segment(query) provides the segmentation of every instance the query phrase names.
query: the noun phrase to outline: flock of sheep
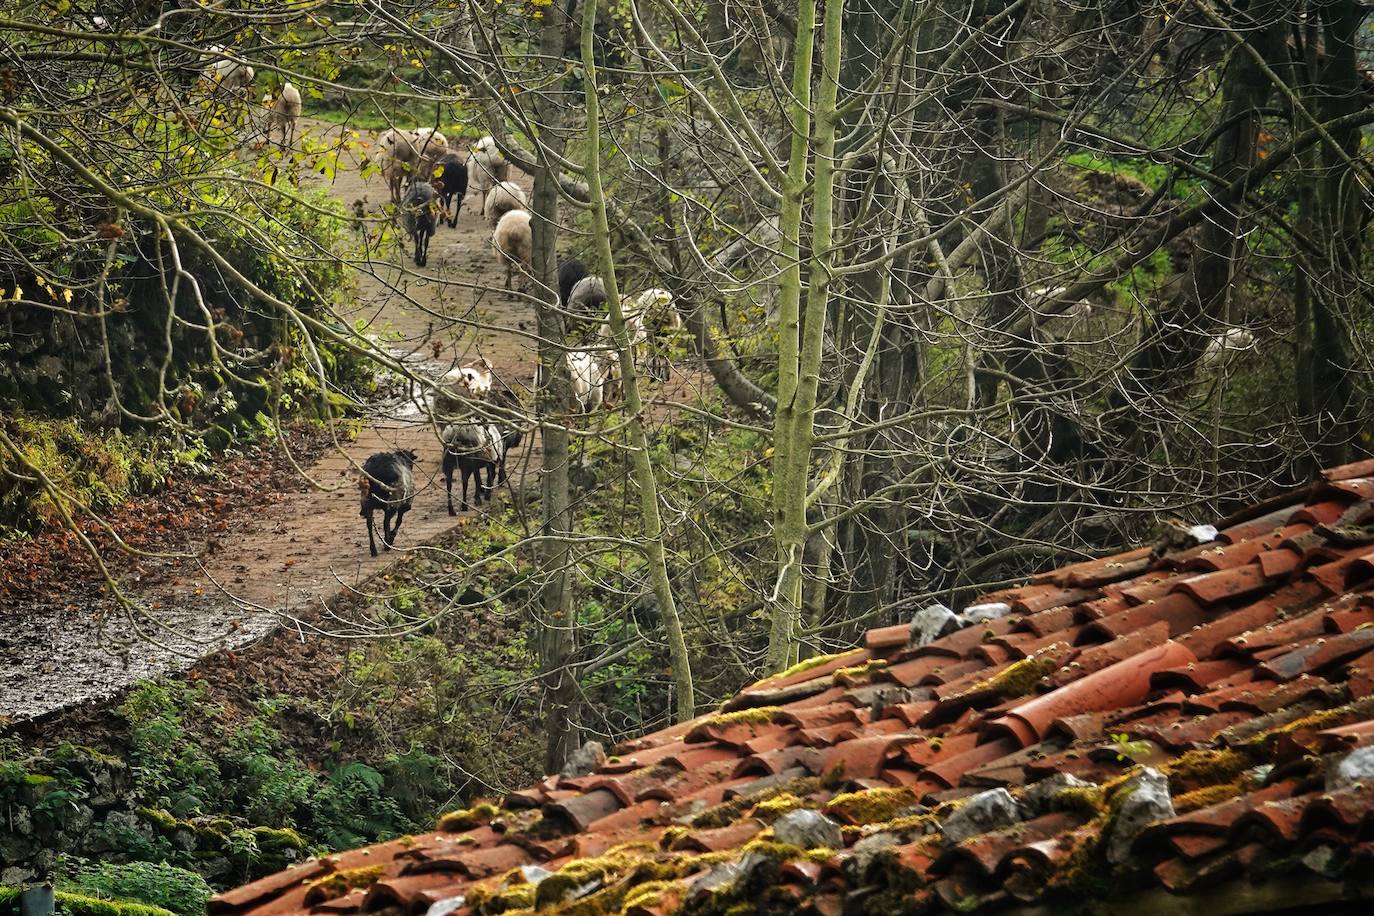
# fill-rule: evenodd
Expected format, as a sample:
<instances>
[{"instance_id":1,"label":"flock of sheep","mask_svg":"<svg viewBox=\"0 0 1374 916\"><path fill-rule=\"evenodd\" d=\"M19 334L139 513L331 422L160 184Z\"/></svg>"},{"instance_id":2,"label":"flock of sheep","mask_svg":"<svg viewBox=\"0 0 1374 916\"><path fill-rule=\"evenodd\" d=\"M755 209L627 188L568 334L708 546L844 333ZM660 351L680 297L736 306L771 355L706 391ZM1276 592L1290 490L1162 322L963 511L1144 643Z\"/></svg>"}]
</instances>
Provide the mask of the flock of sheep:
<instances>
[{"instance_id":1,"label":"flock of sheep","mask_svg":"<svg viewBox=\"0 0 1374 916\"><path fill-rule=\"evenodd\" d=\"M511 289L515 270L528 277L533 249L531 219L524 190L510 179L510 164L489 135L480 139L463 154L435 128L391 129L381 134L376 161L412 245L415 265L426 266L430 242L440 223L455 227L469 189L477 193L498 264L506 270L505 289ZM475 481L474 505L490 500L493 488L507 481L506 458L522 441L521 404L515 393L498 380L486 359L451 370L436 382L428 406L443 447L442 469L450 515L455 515L453 488L455 473L460 477L460 510L468 510L469 483ZM583 414L615 402L620 392L619 360L614 356L605 282L574 257L558 265L558 305L566 320L569 349L564 352L574 398ZM413 450L374 453L362 466L360 514L366 519L371 553L375 557L374 512L383 512L382 545L388 550L417 493ZM654 341L659 334L682 328L670 292L654 287L624 300L623 314L632 360L652 377L666 380L670 367ZM485 406L480 416L471 412L475 401Z\"/></svg>"},{"instance_id":2,"label":"flock of sheep","mask_svg":"<svg viewBox=\"0 0 1374 916\"><path fill-rule=\"evenodd\" d=\"M261 103L264 113L262 121L263 137L270 142L275 132L280 134L280 144L284 150L294 147L303 106L301 93L291 82L286 81L275 99L270 93L264 96ZM206 50L204 57L211 60L202 73L203 81L214 91L232 99L246 97L251 91L257 73L252 66L225 56L225 48L215 45Z\"/></svg>"}]
</instances>

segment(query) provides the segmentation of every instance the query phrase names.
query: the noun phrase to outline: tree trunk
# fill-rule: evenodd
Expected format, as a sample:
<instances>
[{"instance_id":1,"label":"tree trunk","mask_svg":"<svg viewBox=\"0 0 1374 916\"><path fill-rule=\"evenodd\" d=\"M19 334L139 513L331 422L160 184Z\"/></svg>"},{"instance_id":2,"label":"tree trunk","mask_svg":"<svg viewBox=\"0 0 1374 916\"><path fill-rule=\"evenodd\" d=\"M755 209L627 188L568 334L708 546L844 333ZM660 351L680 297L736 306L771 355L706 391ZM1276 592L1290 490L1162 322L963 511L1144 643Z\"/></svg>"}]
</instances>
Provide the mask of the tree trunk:
<instances>
[{"instance_id":1,"label":"tree trunk","mask_svg":"<svg viewBox=\"0 0 1374 916\"><path fill-rule=\"evenodd\" d=\"M806 507L817 392L822 358L830 284L837 96L842 37L843 0L827 0L822 40L822 73L815 108L816 127L809 276L803 337L800 298L800 227L807 182L807 173L812 46L816 11L816 0L803 0L798 8L793 87L792 142L782 216L779 351L778 412L775 428L774 503L778 575L774 596L767 663L770 670L781 670L796 660L802 595L805 544L808 534Z\"/></svg>"},{"instance_id":2,"label":"tree trunk","mask_svg":"<svg viewBox=\"0 0 1374 916\"><path fill-rule=\"evenodd\" d=\"M540 605L543 616L536 627L547 732L545 772L557 772L579 744L580 692L576 679L577 632L572 614L571 553L572 514L569 487L569 433L557 423L541 422L539 431L543 448L541 470L542 545L540 562L546 578L541 588ZM532 266L536 290L536 318L539 337L538 356L546 384L537 391L539 418L568 414L571 399L571 382L561 346L564 336L563 320L557 309L557 280L558 174L546 165L551 160L540 158L535 168L532 204ZM560 65L564 36L558 17L546 16L540 31L540 44L553 86L562 86ZM544 132L543 142L561 154L563 144L558 131L562 118L562 103L541 92L535 99L536 114Z\"/></svg>"},{"instance_id":3,"label":"tree trunk","mask_svg":"<svg viewBox=\"0 0 1374 916\"><path fill-rule=\"evenodd\" d=\"M1329 466L1348 461L1359 434L1360 423L1350 336L1351 308L1362 296L1361 234L1368 217L1360 182L1351 164L1360 154L1362 130L1348 127L1331 132L1338 149L1324 143L1320 156L1322 178L1316 187L1320 222L1317 238L1326 248L1324 294L1312 297L1313 341L1313 389L1316 394L1317 447L1322 463ZM1318 120L1329 121L1364 109L1356 39L1366 15L1361 4L1352 0L1330 0L1319 5L1325 41L1325 64L1318 79Z\"/></svg>"},{"instance_id":4,"label":"tree trunk","mask_svg":"<svg viewBox=\"0 0 1374 916\"><path fill-rule=\"evenodd\" d=\"M668 572L657 486L642 419L644 409L619 293L600 169L600 118L593 53L595 6L588 3L582 19L581 47L585 91L587 152L585 170L592 205L593 229L601 277L605 282L613 342L617 351L628 415L627 427L635 485L639 492L644 539L643 548L655 597L668 639L678 721L685 721L695 716L695 702L690 659Z\"/></svg>"}]
</instances>

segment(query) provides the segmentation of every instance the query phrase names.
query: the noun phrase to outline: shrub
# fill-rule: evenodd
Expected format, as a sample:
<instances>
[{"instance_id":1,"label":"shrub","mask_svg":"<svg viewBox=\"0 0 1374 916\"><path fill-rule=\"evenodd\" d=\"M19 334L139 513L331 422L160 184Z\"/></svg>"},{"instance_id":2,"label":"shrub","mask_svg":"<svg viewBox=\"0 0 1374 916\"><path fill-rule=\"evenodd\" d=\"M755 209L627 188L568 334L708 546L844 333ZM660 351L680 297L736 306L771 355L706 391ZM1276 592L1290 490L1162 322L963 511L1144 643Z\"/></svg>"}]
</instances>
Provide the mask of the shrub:
<instances>
[{"instance_id":1,"label":"shrub","mask_svg":"<svg viewBox=\"0 0 1374 916\"><path fill-rule=\"evenodd\" d=\"M182 916L194 916L204 913L206 902L214 893L202 875L166 863L134 862L119 864L72 859L61 862L59 884L61 889L103 899L132 901L159 907Z\"/></svg>"}]
</instances>

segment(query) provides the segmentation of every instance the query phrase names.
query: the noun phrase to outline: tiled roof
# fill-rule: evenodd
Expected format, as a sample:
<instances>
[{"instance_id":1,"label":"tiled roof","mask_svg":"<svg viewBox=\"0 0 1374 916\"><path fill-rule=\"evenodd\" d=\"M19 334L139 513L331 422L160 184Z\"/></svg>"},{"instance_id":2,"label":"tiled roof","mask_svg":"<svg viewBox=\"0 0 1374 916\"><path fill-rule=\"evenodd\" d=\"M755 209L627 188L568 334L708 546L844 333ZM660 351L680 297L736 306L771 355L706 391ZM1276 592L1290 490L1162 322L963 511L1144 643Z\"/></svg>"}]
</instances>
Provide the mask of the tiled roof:
<instances>
[{"instance_id":1,"label":"tiled roof","mask_svg":"<svg viewBox=\"0 0 1374 916\"><path fill-rule=\"evenodd\" d=\"M1146 548L1044 572L1023 586L983 596L956 622L978 621L921 644L943 610L924 611L917 623L870 630L862 648L753 684L711 715L627 742L588 776L558 777L442 820L440 831L331 856L221 895L210 903L212 914L485 913L524 908L579 913L759 912L872 913L993 912L1094 901L1106 913L1152 912L1186 894L1191 912L1240 913L1348 900L1368 891L1374 856L1374 561L1374 461L1330 470L1312 486L1220 522L1216 540L1159 557Z\"/></svg>"}]
</instances>

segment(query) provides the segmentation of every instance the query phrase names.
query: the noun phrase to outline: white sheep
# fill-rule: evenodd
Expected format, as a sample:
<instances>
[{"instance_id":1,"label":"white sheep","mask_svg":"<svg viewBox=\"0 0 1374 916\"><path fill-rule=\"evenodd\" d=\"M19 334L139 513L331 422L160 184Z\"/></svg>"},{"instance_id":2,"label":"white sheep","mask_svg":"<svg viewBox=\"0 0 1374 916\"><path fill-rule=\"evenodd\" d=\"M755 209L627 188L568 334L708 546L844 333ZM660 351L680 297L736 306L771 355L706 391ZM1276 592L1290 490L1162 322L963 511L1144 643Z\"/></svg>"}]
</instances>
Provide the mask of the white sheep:
<instances>
[{"instance_id":1,"label":"white sheep","mask_svg":"<svg viewBox=\"0 0 1374 916\"><path fill-rule=\"evenodd\" d=\"M496 145L494 139L489 135L481 138L470 147L467 163L469 175L469 188L484 195L498 183L509 179L509 163Z\"/></svg>"},{"instance_id":2,"label":"white sheep","mask_svg":"<svg viewBox=\"0 0 1374 916\"><path fill-rule=\"evenodd\" d=\"M293 83L285 82L278 97L270 103L268 113L267 136L269 142L274 129L280 129L282 138L281 144L284 149L294 147L297 129L302 110L302 96Z\"/></svg>"},{"instance_id":3,"label":"white sheep","mask_svg":"<svg viewBox=\"0 0 1374 916\"><path fill-rule=\"evenodd\" d=\"M232 60L223 56L226 52L222 46L214 45L208 49L204 56L213 60L205 69L203 76L215 88L232 93L242 93L250 88L255 78L254 68L247 64Z\"/></svg>"},{"instance_id":4,"label":"white sheep","mask_svg":"<svg viewBox=\"0 0 1374 916\"><path fill-rule=\"evenodd\" d=\"M588 413L602 406L604 399L604 386L607 379L605 368L595 354L588 350L571 350L566 355L574 396L584 413Z\"/></svg>"},{"instance_id":5,"label":"white sheep","mask_svg":"<svg viewBox=\"0 0 1374 916\"><path fill-rule=\"evenodd\" d=\"M411 141L416 152L415 161L416 173L427 180L432 176L436 162L448 153L450 147L447 138L434 127L421 127L411 130Z\"/></svg>"},{"instance_id":6,"label":"white sheep","mask_svg":"<svg viewBox=\"0 0 1374 916\"><path fill-rule=\"evenodd\" d=\"M532 238L531 215L527 210L512 210L503 215L497 224L493 233L492 242L496 252L498 263L505 267L506 277L505 289L511 289L512 273L517 266L527 270L531 264L533 242Z\"/></svg>"},{"instance_id":7,"label":"white sheep","mask_svg":"<svg viewBox=\"0 0 1374 916\"><path fill-rule=\"evenodd\" d=\"M502 181L487 192L483 205L483 213L490 226L494 228L505 213L515 210L528 209L526 196L518 185L510 181Z\"/></svg>"},{"instance_id":8,"label":"white sheep","mask_svg":"<svg viewBox=\"0 0 1374 916\"><path fill-rule=\"evenodd\" d=\"M464 399L484 399L493 387L493 370L489 361L484 358L477 364L454 368L441 377L431 395L431 414L439 421L458 415L464 410Z\"/></svg>"},{"instance_id":9,"label":"white sheep","mask_svg":"<svg viewBox=\"0 0 1374 916\"><path fill-rule=\"evenodd\" d=\"M1221 334L1210 338L1198 360L1199 369L1214 370L1228 364L1241 353L1253 349L1255 345L1254 335L1246 328L1231 328Z\"/></svg>"},{"instance_id":10,"label":"white sheep","mask_svg":"<svg viewBox=\"0 0 1374 916\"><path fill-rule=\"evenodd\" d=\"M626 300L622 305L625 327L635 365L646 365L649 347L654 338L663 330L676 331L682 327L682 320L673 305L673 296L669 291L654 287ZM604 346L612 346L612 330L608 317L600 329L600 340ZM655 378L665 378L665 367L649 365Z\"/></svg>"}]
</instances>

